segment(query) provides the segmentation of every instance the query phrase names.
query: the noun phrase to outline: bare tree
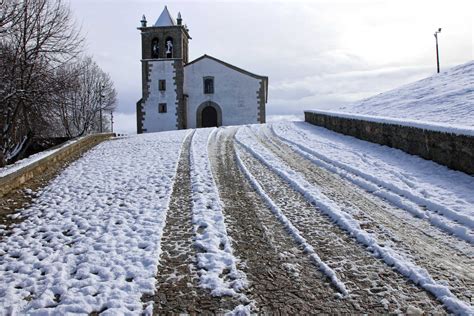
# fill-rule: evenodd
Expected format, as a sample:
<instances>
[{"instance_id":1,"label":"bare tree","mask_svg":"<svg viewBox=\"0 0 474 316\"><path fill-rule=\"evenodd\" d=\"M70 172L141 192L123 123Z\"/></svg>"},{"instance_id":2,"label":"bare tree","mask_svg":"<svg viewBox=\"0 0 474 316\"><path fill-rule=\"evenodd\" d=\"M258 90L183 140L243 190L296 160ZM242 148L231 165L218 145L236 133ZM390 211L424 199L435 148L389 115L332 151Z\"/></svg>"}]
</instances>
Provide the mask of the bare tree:
<instances>
[{"instance_id":1,"label":"bare tree","mask_svg":"<svg viewBox=\"0 0 474 316\"><path fill-rule=\"evenodd\" d=\"M8 32L10 28L12 28L15 24L19 22L20 18L20 14L18 9L18 5L17 1L11 0L0 0L0 36Z\"/></svg>"},{"instance_id":2,"label":"bare tree","mask_svg":"<svg viewBox=\"0 0 474 316\"><path fill-rule=\"evenodd\" d=\"M3 82L0 88L0 166L20 154L26 148L33 137L42 131L48 126L52 100L58 92L57 69L79 56L82 39L73 23L69 8L60 0L3 0L5 7L5 14L2 10L0 53L0 70Z\"/></svg>"},{"instance_id":3,"label":"bare tree","mask_svg":"<svg viewBox=\"0 0 474 316\"><path fill-rule=\"evenodd\" d=\"M116 92L112 81L109 75L100 69L100 67L93 61L91 57L85 57L75 64L65 67L61 76L66 78L66 82L70 82L68 88L63 90L62 94L58 96L58 105L56 108L65 132L67 136L72 137L81 136L90 132L107 131L105 127L108 120L105 118L105 114L114 110L116 103ZM99 126L102 122L102 128Z\"/></svg>"}]
</instances>

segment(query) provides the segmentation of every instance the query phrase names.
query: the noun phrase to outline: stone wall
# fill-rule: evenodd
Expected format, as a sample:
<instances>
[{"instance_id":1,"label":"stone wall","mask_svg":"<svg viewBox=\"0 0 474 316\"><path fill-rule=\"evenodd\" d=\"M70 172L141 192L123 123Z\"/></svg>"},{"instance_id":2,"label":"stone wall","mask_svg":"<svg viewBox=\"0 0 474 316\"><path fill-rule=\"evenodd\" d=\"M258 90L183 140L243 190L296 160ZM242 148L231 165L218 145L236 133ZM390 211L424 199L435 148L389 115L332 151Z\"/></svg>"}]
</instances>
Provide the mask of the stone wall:
<instances>
[{"instance_id":1,"label":"stone wall","mask_svg":"<svg viewBox=\"0 0 474 316\"><path fill-rule=\"evenodd\" d=\"M352 118L344 118L333 115L309 112L305 112L305 121L314 125L321 126L339 133L352 136L360 139L400 149L410 154L417 155L423 158L434 161L455 170L463 171L474 176L474 136L460 135L452 133L433 131L415 127L376 122Z\"/></svg>"},{"instance_id":2,"label":"stone wall","mask_svg":"<svg viewBox=\"0 0 474 316\"><path fill-rule=\"evenodd\" d=\"M0 196L1 196L14 189L19 187L34 177L40 175L50 168L55 168L60 163L67 160L72 156L76 154L87 150L93 147L99 143L114 136L116 134L108 133L90 135L80 139L33 163L26 166L3 177L0 177Z\"/></svg>"}]
</instances>

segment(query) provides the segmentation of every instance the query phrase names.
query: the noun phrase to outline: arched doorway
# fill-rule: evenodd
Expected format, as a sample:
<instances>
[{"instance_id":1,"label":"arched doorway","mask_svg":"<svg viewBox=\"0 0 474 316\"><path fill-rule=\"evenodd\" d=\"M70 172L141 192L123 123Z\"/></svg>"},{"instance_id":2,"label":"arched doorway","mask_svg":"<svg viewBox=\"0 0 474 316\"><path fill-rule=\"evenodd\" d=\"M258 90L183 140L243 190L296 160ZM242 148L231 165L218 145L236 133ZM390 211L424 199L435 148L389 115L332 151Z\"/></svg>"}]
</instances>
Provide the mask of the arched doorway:
<instances>
[{"instance_id":1,"label":"arched doorway","mask_svg":"<svg viewBox=\"0 0 474 316\"><path fill-rule=\"evenodd\" d=\"M211 106L206 106L202 111L202 127L216 127L218 126L217 121L217 112L215 108Z\"/></svg>"},{"instance_id":2,"label":"arched doorway","mask_svg":"<svg viewBox=\"0 0 474 316\"><path fill-rule=\"evenodd\" d=\"M197 109L196 114L196 127L200 128L201 127L217 127L222 126L222 114L221 107L216 103L211 101L207 101L202 103Z\"/></svg>"}]
</instances>

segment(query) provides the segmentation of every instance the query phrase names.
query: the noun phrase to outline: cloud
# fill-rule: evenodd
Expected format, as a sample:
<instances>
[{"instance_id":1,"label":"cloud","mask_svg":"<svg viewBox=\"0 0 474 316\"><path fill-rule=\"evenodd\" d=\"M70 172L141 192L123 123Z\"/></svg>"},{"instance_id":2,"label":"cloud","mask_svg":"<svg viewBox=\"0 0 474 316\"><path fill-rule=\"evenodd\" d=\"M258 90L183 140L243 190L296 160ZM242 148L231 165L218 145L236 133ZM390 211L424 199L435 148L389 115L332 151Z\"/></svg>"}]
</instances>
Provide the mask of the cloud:
<instances>
[{"instance_id":1,"label":"cloud","mask_svg":"<svg viewBox=\"0 0 474 316\"><path fill-rule=\"evenodd\" d=\"M419 66L421 67L389 67L333 73L324 73L320 75L304 77L298 80L293 80L273 85L270 90L270 100L267 112L270 114L281 114L302 113L304 110L316 108L323 109L336 109L348 103L356 101L397 87L407 82L416 81L429 75L431 71L430 67Z\"/></svg>"},{"instance_id":2,"label":"cloud","mask_svg":"<svg viewBox=\"0 0 474 316\"><path fill-rule=\"evenodd\" d=\"M388 90L432 74L435 70L434 40L433 33L436 28L443 27L440 40L441 69L471 60L473 55L471 4L469 0L458 0L455 5L448 1L442 2L402 0L320 0L282 1L248 0L240 1L228 0L177 0L169 3L168 7L173 17L180 11L193 39L190 43L190 58L194 59L206 53L255 73L269 76L269 102L267 108L268 115L300 115L304 109L319 107L335 107ZM152 22L158 17L164 6L163 2L152 0L71 0L71 7L87 35L88 53L93 54L101 67L112 75L118 92L119 102L117 112L123 113L123 120L117 122L117 128L123 124L125 131L135 130L134 124L135 104L141 96L140 32L136 29L143 13Z\"/></svg>"}]
</instances>

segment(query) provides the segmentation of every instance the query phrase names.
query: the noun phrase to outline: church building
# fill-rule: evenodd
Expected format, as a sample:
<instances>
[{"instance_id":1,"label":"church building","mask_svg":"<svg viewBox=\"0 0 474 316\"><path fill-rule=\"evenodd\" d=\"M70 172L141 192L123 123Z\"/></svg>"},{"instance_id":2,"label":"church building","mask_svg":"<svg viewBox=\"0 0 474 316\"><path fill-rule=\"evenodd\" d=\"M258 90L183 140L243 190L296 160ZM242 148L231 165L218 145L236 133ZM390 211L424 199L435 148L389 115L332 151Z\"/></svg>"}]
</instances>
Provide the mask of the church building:
<instances>
[{"instance_id":1,"label":"church building","mask_svg":"<svg viewBox=\"0 0 474 316\"><path fill-rule=\"evenodd\" d=\"M137 133L164 131L191 128L265 123L265 108L268 96L268 77L257 75L210 56L204 55L192 61L188 60L188 43L191 38L187 26L183 24L180 12L175 22L166 6L155 24L147 27L147 21L144 15L139 28L142 38L142 97L137 103Z\"/></svg>"}]
</instances>

